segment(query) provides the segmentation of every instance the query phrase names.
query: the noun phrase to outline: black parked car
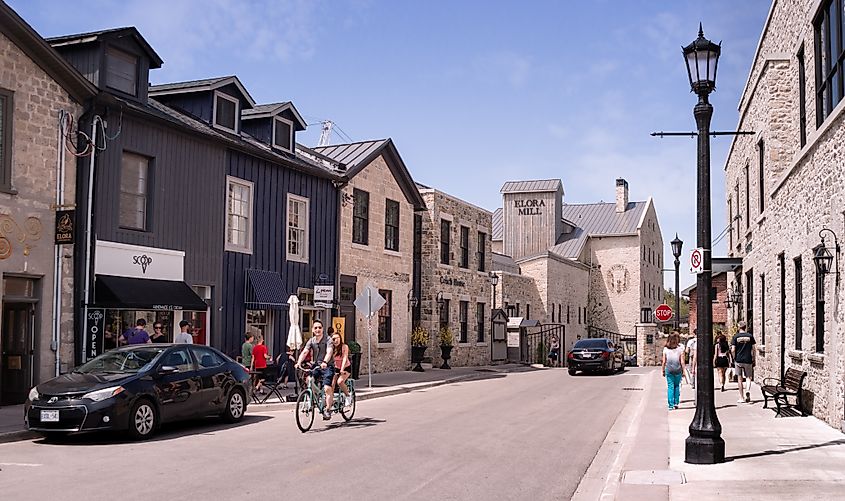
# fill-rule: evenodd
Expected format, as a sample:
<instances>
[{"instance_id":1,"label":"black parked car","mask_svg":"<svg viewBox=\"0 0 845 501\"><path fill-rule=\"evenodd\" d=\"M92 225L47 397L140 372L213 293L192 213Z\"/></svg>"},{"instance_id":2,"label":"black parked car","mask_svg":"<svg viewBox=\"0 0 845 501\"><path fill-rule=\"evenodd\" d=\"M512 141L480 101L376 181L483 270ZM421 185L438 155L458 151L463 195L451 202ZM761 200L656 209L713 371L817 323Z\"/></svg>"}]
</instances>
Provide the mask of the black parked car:
<instances>
[{"instance_id":1,"label":"black parked car","mask_svg":"<svg viewBox=\"0 0 845 501\"><path fill-rule=\"evenodd\" d=\"M611 372L624 369L625 364L622 350L615 347L612 341L606 338L579 339L568 353L567 358L568 371L570 375L575 375L577 371L602 371Z\"/></svg>"},{"instance_id":2,"label":"black parked car","mask_svg":"<svg viewBox=\"0 0 845 501\"><path fill-rule=\"evenodd\" d=\"M126 430L134 439L149 438L162 423L211 415L219 415L229 422L242 420L250 394L249 375L245 368L214 348L195 345L144 344L121 347L105 353L67 373L32 388L25 405L25 420L28 428L49 436L81 431L106 430Z\"/></svg>"}]
</instances>

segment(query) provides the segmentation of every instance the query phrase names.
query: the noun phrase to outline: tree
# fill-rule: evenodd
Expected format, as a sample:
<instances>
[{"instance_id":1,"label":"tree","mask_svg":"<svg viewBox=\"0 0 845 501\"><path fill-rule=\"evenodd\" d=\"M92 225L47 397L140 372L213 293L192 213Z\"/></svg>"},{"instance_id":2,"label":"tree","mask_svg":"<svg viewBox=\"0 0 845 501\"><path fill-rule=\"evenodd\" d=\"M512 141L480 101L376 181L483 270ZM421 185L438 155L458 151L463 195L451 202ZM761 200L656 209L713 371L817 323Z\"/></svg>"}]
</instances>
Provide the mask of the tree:
<instances>
[{"instance_id":1,"label":"tree","mask_svg":"<svg viewBox=\"0 0 845 501\"><path fill-rule=\"evenodd\" d=\"M689 300L685 297L682 296L680 302L680 312L674 312L682 319L689 319ZM666 303L674 309L675 307L675 295L671 287L665 291L664 298Z\"/></svg>"}]
</instances>

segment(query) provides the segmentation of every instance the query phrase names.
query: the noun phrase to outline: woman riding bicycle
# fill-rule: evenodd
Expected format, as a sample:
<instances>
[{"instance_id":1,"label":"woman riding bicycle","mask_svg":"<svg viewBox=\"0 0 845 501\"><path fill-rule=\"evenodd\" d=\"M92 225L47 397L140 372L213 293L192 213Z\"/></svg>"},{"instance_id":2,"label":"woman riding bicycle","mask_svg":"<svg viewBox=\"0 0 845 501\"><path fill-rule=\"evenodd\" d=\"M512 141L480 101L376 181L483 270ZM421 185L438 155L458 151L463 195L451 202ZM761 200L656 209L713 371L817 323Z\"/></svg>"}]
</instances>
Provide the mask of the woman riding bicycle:
<instances>
[{"instance_id":1,"label":"woman riding bicycle","mask_svg":"<svg viewBox=\"0 0 845 501\"><path fill-rule=\"evenodd\" d=\"M349 359L349 348L342 340L340 334L336 332L332 334L332 340L334 360L335 374L332 389L333 392L335 387L338 384L345 397L345 405L351 405L351 397L348 387L345 382L351 376L351 362Z\"/></svg>"}]
</instances>

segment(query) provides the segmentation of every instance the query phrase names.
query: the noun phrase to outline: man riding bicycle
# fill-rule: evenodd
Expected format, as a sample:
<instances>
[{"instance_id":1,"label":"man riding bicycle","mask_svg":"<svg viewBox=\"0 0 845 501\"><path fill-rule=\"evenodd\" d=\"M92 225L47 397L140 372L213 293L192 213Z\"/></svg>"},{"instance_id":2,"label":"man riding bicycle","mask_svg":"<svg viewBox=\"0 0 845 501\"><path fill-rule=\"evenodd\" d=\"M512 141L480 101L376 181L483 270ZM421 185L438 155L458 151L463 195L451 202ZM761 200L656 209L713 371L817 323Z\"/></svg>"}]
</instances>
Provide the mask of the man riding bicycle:
<instances>
[{"instance_id":1,"label":"man riding bicycle","mask_svg":"<svg viewBox=\"0 0 845 501\"><path fill-rule=\"evenodd\" d=\"M316 364L312 370L312 376L318 384L322 383L326 400L325 410L323 414L323 419L328 421L331 417L330 409L332 408L333 398L332 386L334 373L333 363L333 348L328 338L323 333L323 323L319 320L315 320L312 325L313 336L305 345L297 361L295 367L299 369L307 353L311 352L311 359Z\"/></svg>"}]
</instances>

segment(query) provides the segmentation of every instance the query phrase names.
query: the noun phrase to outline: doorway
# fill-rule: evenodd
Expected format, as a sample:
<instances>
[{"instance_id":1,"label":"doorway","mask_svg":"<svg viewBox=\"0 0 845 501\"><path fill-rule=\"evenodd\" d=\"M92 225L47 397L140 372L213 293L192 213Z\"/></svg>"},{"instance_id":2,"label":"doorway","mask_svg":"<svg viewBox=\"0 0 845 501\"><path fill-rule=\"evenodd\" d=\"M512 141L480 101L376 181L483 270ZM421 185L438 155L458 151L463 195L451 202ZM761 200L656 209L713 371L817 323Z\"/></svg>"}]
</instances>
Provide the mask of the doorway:
<instances>
[{"instance_id":1,"label":"doorway","mask_svg":"<svg viewBox=\"0 0 845 501\"><path fill-rule=\"evenodd\" d=\"M29 391L33 383L35 304L22 302L4 302L2 309L2 319L0 335L0 405L13 405L25 402Z\"/></svg>"}]
</instances>

